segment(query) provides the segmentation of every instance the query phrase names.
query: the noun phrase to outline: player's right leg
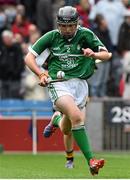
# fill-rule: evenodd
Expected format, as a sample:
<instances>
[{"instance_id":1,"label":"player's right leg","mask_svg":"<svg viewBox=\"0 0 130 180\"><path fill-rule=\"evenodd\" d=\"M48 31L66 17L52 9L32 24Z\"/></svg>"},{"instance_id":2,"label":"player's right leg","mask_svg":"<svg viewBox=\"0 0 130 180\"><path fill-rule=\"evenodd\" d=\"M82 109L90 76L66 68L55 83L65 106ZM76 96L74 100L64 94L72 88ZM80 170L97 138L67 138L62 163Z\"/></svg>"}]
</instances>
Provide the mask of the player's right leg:
<instances>
[{"instance_id":1,"label":"player's right leg","mask_svg":"<svg viewBox=\"0 0 130 180\"><path fill-rule=\"evenodd\" d=\"M62 116L60 112L58 111L54 112L54 113L49 124L45 127L43 132L43 136L47 138L51 136L55 131L57 128L59 123L62 118Z\"/></svg>"},{"instance_id":2,"label":"player's right leg","mask_svg":"<svg viewBox=\"0 0 130 180\"><path fill-rule=\"evenodd\" d=\"M71 130L70 133L68 135L64 135L64 143L66 155L66 162L65 167L70 169L74 168L74 158L73 143L73 136Z\"/></svg>"},{"instance_id":3,"label":"player's right leg","mask_svg":"<svg viewBox=\"0 0 130 180\"><path fill-rule=\"evenodd\" d=\"M59 126L60 126L60 130L61 128L63 132L64 130L65 135L64 133L64 144L66 155L66 162L65 167L70 169L74 168L74 161L73 146L73 137L71 129L71 123L69 119L64 115L62 121L61 119Z\"/></svg>"},{"instance_id":4,"label":"player's right leg","mask_svg":"<svg viewBox=\"0 0 130 180\"><path fill-rule=\"evenodd\" d=\"M66 155L66 162L65 167L70 169L74 167L74 163L73 148L73 138L71 130L71 124L70 120L66 118L67 117L63 115L63 117L59 111L56 111L53 115L50 122L44 129L43 133L44 137L48 138L54 133L58 126L59 127L64 131L65 135L63 136L65 149Z\"/></svg>"},{"instance_id":5,"label":"player's right leg","mask_svg":"<svg viewBox=\"0 0 130 180\"><path fill-rule=\"evenodd\" d=\"M49 137L54 133L58 126L59 128L60 126L60 130L61 128L63 132L64 130L64 134L68 135L68 134L71 130L71 124L70 120L67 119L66 116L62 115L59 111L56 111L53 115L50 122L49 123L44 129L43 133L44 137L48 138Z\"/></svg>"}]
</instances>

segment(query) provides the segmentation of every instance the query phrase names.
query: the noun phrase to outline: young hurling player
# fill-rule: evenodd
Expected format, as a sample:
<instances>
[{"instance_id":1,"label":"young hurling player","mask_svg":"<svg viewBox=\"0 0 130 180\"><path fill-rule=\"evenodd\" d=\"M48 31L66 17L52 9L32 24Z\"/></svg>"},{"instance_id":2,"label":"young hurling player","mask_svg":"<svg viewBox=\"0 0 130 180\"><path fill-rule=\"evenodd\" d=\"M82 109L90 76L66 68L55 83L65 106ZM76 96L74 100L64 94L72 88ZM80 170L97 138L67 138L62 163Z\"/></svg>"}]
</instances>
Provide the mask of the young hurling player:
<instances>
[{"instance_id":1,"label":"young hurling player","mask_svg":"<svg viewBox=\"0 0 130 180\"><path fill-rule=\"evenodd\" d=\"M59 126L61 130L64 134L68 134L72 131L73 136L84 156L89 166L92 175L98 174L99 169L104 166L104 159L96 159L93 154L89 142L88 135L86 129L84 125L85 116L84 109L86 102L86 96L88 96L88 85L86 80L94 73L95 67L95 60L99 59L103 61L107 60L111 57L111 53L109 53L102 43L91 30L78 26L78 15L76 9L70 6L66 6L59 9L58 13L57 18L58 29L51 31L47 33L38 40L31 48L25 59L27 66L39 77L41 86L48 86L48 90L52 101L58 110L63 114L61 119L58 115L58 118L52 120L48 126L51 132L52 127ZM47 47L50 50L51 54L49 58L48 67L49 76L53 79L57 79L57 72L61 70L65 72L65 81L48 84L48 76L46 72L41 72L41 69L37 66L36 61L36 57L42 53Z\"/></svg>"}]
</instances>

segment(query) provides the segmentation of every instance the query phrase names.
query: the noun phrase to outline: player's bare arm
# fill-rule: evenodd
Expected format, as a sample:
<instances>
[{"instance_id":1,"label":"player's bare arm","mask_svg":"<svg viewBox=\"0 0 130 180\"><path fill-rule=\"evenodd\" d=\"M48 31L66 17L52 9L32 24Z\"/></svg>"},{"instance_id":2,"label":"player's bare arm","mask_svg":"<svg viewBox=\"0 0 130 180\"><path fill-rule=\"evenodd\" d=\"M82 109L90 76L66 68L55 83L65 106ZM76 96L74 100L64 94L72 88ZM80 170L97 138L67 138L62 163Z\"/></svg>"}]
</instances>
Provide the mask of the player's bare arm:
<instances>
[{"instance_id":1,"label":"player's bare arm","mask_svg":"<svg viewBox=\"0 0 130 180\"><path fill-rule=\"evenodd\" d=\"M102 50L98 52L94 52L92 49L88 48L84 49L85 48L82 49L85 56L87 57L91 57L95 59L99 59L103 61L108 60L112 57L112 53L110 53L106 50Z\"/></svg>"},{"instance_id":2,"label":"player's bare arm","mask_svg":"<svg viewBox=\"0 0 130 180\"><path fill-rule=\"evenodd\" d=\"M39 84L39 85L44 87L47 86L48 82L48 72L46 71L42 72L40 68L39 67L36 62L36 58L35 55L30 52L29 52L25 58L25 64L38 76L40 81Z\"/></svg>"}]
</instances>

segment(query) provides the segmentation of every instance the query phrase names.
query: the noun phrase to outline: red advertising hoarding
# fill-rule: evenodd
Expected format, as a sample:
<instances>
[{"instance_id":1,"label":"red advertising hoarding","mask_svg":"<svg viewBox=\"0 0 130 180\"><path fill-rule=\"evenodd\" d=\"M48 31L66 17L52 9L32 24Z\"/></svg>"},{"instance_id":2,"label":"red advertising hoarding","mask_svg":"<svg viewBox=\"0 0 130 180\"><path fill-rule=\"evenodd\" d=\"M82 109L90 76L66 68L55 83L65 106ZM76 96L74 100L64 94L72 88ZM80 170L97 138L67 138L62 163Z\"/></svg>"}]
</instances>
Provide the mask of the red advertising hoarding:
<instances>
[{"instance_id":1,"label":"red advertising hoarding","mask_svg":"<svg viewBox=\"0 0 130 180\"><path fill-rule=\"evenodd\" d=\"M15 119L2 119L1 117L0 122L0 144L2 144L4 148L5 151L32 151L32 120L28 119ZM49 120L50 119L38 119L37 122L37 150L40 151L64 151L63 136L59 129L54 133L52 137L48 138L44 138L42 134L44 127L48 124ZM78 149L76 145L75 146L76 151Z\"/></svg>"}]
</instances>

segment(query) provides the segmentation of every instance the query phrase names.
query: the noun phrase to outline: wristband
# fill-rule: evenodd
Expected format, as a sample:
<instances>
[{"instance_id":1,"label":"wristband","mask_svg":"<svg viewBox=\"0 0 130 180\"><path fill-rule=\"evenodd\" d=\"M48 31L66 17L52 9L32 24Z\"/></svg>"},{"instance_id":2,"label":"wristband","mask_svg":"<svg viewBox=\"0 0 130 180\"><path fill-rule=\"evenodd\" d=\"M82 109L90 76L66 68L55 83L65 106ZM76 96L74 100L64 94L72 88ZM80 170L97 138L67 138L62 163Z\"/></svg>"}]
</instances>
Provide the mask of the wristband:
<instances>
[{"instance_id":1,"label":"wristband","mask_svg":"<svg viewBox=\"0 0 130 180\"><path fill-rule=\"evenodd\" d=\"M46 76L48 78L49 77L48 72L44 72L39 75L39 79L41 79L41 77Z\"/></svg>"}]
</instances>

